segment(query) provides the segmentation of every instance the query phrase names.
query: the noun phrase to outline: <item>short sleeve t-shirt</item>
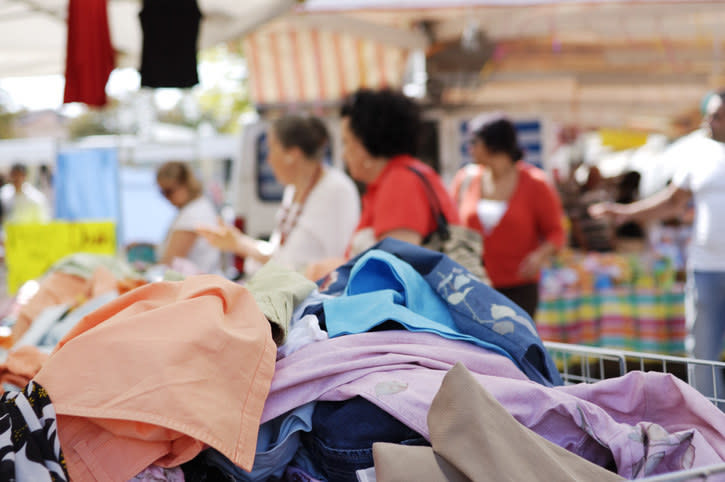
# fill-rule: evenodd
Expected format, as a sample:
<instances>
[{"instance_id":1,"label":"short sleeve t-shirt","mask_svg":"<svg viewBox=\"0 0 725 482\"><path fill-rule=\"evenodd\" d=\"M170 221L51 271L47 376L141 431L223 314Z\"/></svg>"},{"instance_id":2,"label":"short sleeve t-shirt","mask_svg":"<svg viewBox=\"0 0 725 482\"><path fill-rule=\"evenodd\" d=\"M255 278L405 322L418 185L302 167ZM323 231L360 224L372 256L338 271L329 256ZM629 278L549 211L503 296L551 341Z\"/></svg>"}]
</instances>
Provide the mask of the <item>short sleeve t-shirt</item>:
<instances>
[{"instance_id":1,"label":"short sleeve t-shirt","mask_svg":"<svg viewBox=\"0 0 725 482\"><path fill-rule=\"evenodd\" d=\"M204 196L199 196L180 209L169 230L169 234L161 247L161 254L166 248L169 235L174 231L194 231L201 225L215 225L218 223L216 210L212 202ZM197 236L195 241L186 257L190 261L203 273L216 273L220 272L221 266L221 252L210 244L202 236Z\"/></svg>"},{"instance_id":2,"label":"short sleeve t-shirt","mask_svg":"<svg viewBox=\"0 0 725 482\"><path fill-rule=\"evenodd\" d=\"M460 224L458 214L451 198L437 173L424 163L410 156L403 155L391 158L376 180L368 185L362 199L362 214L348 255L354 255L367 248L387 233L396 230L405 229L417 232L424 238L434 231L437 225L432 212L428 191L419 176L410 169L413 168L424 176L432 188L445 217L449 224Z\"/></svg>"},{"instance_id":3,"label":"short sleeve t-shirt","mask_svg":"<svg viewBox=\"0 0 725 482\"><path fill-rule=\"evenodd\" d=\"M702 271L725 271L725 223L721 214L725 211L725 144L704 137L691 144L687 154L687 158L683 158L680 166L673 176L672 183L679 188L692 192L695 205L695 215L692 238L688 255L688 263L691 268Z\"/></svg>"}]
</instances>

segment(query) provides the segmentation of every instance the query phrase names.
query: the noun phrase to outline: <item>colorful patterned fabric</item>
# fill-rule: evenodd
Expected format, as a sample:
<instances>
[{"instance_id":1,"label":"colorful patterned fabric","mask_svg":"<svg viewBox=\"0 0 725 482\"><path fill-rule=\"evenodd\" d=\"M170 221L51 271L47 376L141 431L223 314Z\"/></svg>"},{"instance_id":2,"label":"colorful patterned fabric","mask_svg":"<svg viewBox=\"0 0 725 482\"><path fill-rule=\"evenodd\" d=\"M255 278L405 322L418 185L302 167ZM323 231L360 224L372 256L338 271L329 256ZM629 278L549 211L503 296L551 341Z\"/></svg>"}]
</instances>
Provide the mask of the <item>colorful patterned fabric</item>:
<instances>
[{"instance_id":1,"label":"colorful patterned fabric","mask_svg":"<svg viewBox=\"0 0 725 482\"><path fill-rule=\"evenodd\" d=\"M667 288L655 287L618 286L586 293L570 288L562 294L543 293L536 316L537 328L543 340L616 348L628 350L680 355L685 353L684 343L686 332L684 313L684 287L679 283Z\"/></svg>"}]
</instances>

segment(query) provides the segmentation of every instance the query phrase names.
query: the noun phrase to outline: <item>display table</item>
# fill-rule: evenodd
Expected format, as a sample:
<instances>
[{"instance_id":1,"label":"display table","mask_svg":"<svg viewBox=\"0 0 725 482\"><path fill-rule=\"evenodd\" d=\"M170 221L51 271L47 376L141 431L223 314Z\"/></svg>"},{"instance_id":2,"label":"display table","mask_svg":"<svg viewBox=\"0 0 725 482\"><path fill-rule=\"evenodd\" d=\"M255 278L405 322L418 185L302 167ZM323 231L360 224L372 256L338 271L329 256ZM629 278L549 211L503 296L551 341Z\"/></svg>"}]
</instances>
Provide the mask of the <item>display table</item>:
<instances>
[{"instance_id":1,"label":"display table","mask_svg":"<svg viewBox=\"0 0 725 482\"><path fill-rule=\"evenodd\" d=\"M629 286L614 287L585 294L572 290L554 296L543 294L536 316L537 329L544 340L674 355L683 355L686 331L684 315L684 293L682 284L676 284L666 289L652 288L648 289Z\"/></svg>"},{"instance_id":2,"label":"display table","mask_svg":"<svg viewBox=\"0 0 725 482\"><path fill-rule=\"evenodd\" d=\"M540 335L544 340L609 348L674 355L684 355L686 330L684 312L684 284L674 281L674 272L653 268L652 262L643 264L640 258L624 255L570 254L564 262L546 272L542 280L539 308L535 318Z\"/></svg>"}]
</instances>

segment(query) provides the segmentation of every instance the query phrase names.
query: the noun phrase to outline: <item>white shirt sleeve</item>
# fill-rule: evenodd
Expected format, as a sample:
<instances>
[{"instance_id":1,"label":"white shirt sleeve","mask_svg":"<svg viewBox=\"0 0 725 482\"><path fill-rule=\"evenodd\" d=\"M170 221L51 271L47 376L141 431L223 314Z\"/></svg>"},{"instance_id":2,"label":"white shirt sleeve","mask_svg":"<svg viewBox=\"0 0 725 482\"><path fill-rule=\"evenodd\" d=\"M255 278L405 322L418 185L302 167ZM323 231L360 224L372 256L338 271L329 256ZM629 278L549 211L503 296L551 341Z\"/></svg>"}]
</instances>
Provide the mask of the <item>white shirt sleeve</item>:
<instances>
[{"instance_id":1,"label":"white shirt sleeve","mask_svg":"<svg viewBox=\"0 0 725 482\"><path fill-rule=\"evenodd\" d=\"M217 216L216 211L212 203L206 198L202 196L190 202L180 210L177 217L174 221L172 226L172 230L193 231L200 225L216 225L217 221Z\"/></svg>"},{"instance_id":2,"label":"white shirt sleeve","mask_svg":"<svg viewBox=\"0 0 725 482\"><path fill-rule=\"evenodd\" d=\"M666 151L664 155L665 160L670 162L676 166L672 175L672 184L679 188L691 191L695 191L695 177L702 177L697 174L703 170L703 160L716 159L721 155L721 148L720 144L699 132L699 130L673 143L672 147Z\"/></svg>"},{"instance_id":3,"label":"white shirt sleeve","mask_svg":"<svg viewBox=\"0 0 725 482\"><path fill-rule=\"evenodd\" d=\"M674 172L672 180L672 184L681 189L688 190L692 191L692 171L687 164L683 164Z\"/></svg>"},{"instance_id":4,"label":"white shirt sleeve","mask_svg":"<svg viewBox=\"0 0 725 482\"><path fill-rule=\"evenodd\" d=\"M360 204L359 195L353 182L343 173L333 168L327 168L323 177L310 194L303 207L296 224L284 243L273 257L275 261L296 270L301 270L310 263L333 257L342 257L359 220L360 212Z\"/></svg>"}]
</instances>

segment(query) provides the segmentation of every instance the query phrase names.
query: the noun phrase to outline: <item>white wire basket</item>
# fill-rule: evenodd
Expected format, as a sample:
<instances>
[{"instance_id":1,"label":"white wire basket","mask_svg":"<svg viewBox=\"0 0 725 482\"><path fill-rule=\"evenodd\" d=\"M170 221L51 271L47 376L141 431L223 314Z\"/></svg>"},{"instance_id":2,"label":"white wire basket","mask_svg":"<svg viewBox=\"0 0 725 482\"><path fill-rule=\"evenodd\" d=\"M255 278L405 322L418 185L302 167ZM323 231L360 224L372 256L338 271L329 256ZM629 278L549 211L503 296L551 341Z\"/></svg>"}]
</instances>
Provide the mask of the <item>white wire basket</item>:
<instances>
[{"instance_id":1,"label":"white wire basket","mask_svg":"<svg viewBox=\"0 0 725 482\"><path fill-rule=\"evenodd\" d=\"M723 380L725 375L725 362L711 361L690 358L620 350L545 341L544 345L552 357L561 374L565 384L590 383L623 375L634 370L669 373L683 380L699 391L714 404L725 407L725 393ZM725 462L695 469L684 470L646 478L640 480L663 482L707 480L725 480Z\"/></svg>"}]
</instances>

